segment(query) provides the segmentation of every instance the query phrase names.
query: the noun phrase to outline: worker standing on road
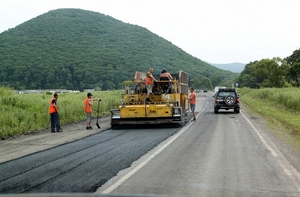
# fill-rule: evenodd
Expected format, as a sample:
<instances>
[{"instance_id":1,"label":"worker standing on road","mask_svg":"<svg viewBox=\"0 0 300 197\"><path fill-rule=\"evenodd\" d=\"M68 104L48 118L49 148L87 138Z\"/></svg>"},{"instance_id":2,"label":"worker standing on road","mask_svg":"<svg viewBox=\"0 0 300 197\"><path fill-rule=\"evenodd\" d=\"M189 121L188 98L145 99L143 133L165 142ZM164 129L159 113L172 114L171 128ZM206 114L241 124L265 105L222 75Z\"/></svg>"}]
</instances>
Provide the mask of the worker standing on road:
<instances>
[{"instance_id":1,"label":"worker standing on road","mask_svg":"<svg viewBox=\"0 0 300 197\"><path fill-rule=\"evenodd\" d=\"M151 102L150 101L149 97L152 92L153 87L154 85L154 81L158 81L153 77L153 68L149 68L149 70L146 75L145 82L147 91L147 95L146 100L147 102Z\"/></svg>"},{"instance_id":2,"label":"worker standing on road","mask_svg":"<svg viewBox=\"0 0 300 197\"><path fill-rule=\"evenodd\" d=\"M190 94L188 99L190 102L190 108L193 114L193 120L196 120L195 106L196 104L196 93L194 92L194 88L190 88Z\"/></svg>"},{"instance_id":3,"label":"worker standing on road","mask_svg":"<svg viewBox=\"0 0 300 197\"><path fill-rule=\"evenodd\" d=\"M84 110L86 113L87 120L86 121L86 130L90 130L93 129L91 126L92 113L92 109L93 101L98 100L100 99L96 98L92 98L93 95L91 93L87 93L87 96L85 100L84 101Z\"/></svg>"},{"instance_id":4,"label":"worker standing on road","mask_svg":"<svg viewBox=\"0 0 300 197\"><path fill-rule=\"evenodd\" d=\"M53 98L50 100L49 111L50 116L51 132L53 133L58 132L62 132L62 129L60 127L59 117L58 110L58 103L57 98L58 100L58 95L59 94L55 93Z\"/></svg>"}]
</instances>

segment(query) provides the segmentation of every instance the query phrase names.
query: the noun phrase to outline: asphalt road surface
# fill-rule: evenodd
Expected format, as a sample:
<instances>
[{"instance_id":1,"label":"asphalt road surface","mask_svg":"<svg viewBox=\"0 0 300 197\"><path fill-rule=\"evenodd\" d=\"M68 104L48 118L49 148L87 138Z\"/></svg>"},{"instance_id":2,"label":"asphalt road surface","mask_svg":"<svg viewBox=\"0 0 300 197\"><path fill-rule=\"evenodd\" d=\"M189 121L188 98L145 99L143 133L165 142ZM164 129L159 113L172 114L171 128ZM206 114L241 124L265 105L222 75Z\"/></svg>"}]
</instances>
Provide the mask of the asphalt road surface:
<instances>
[{"instance_id":1,"label":"asphalt road surface","mask_svg":"<svg viewBox=\"0 0 300 197\"><path fill-rule=\"evenodd\" d=\"M18 151L17 139L1 143L0 147L5 154L1 156L0 165L0 194L39 193L92 193L102 195L131 195L196 196L300 196L300 174L268 136L256 122L253 117L242 109L240 114L222 110L217 114L213 114L213 104L212 93L199 93L197 100L197 121L192 121L182 128L143 128L110 130L105 122L100 123L105 126L100 130L93 130L94 133L86 134L87 131L67 130L61 134L51 135L49 131L43 136L59 140L55 142L48 141L41 143L24 140L31 151L27 152L21 149ZM70 134L77 136L75 141L70 140ZM15 154L8 156L9 150L14 150ZM35 134L32 138L44 139ZM82 135L88 135L81 140Z\"/></svg>"}]
</instances>

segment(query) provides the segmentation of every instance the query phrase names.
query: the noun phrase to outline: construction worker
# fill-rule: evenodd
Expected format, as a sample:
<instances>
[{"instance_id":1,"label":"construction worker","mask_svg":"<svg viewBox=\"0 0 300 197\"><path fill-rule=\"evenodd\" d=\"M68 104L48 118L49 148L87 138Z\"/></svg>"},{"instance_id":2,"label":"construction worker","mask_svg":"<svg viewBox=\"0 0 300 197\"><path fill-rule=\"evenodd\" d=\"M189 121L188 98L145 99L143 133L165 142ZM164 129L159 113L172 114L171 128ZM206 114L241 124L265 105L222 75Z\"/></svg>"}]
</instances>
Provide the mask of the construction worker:
<instances>
[{"instance_id":1,"label":"construction worker","mask_svg":"<svg viewBox=\"0 0 300 197\"><path fill-rule=\"evenodd\" d=\"M195 110L196 102L196 93L194 92L194 88L190 88L190 94L188 99L186 99L190 101L190 108L193 114L193 119L191 119L195 121L196 119L196 114Z\"/></svg>"},{"instance_id":2,"label":"construction worker","mask_svg":"<svg viewBox=\"0 0 300 197\"><path fill-rule=\"evenodd\" d=\"M160 75L160 78L168 78L169 80L173 80L173 78L169 72L168 72L164 69L163 69Z\"/></svg>"},{"instance_id":3,"label":"construction worker","mask_svg":"<svg viewBox=\"0 0 300 197\"><path fill-rule=\"evenodd\" d=\"M86 113L87 120L86 121L86 130L90 130L93 129L91 126L92 113L92 109L93 101L98 100L100 99L96 98L92 98L93 95L91 93L87 93L87 96L84 101L84 110Z\"/></svg>"},{"instance_id":4,"label":"construction worker","mask_svg":"<svg viewBox=\"0 0 300 197\"><path fill-rule=\"evenodd\" d=\"M155 78L154 79L152 72L153 74L153 68L149 68L149 70L146 75L145 81L147 92L146 101L149 102L150 102L150 101L149 97L152 92L153 87L154 85L154 81L158 82L157 81Z\"/></svg>"},{"instance_id":5,"label":"construction worker","mask_svg":"<svg viewBox=\"0 0 300 197\"><path fill-rule=\"evenodd\" d=\"M162 82L161 84L160 82L161 89L163 93L168 93L171 88L171 92L174 92L172 86L172 84L168 82ZM161 72L160 77L160 81L173 80L173 78L169 72L167 72L164 68Z\"/></svg>"},{"instance_id":6,"label":"construction worker","mask_svg":"<svg viewBox=\"0 0 300 197\"><path fill-rule=\"evenodd\" d=\"M62 129L60 127L59 117L58 110L58 103L57 98L58 100L58 95L56 92L54 95L54 98L51 99L49 105L50 122L51 126L51 132L53 133L58 132L62 132Z\"/></svg>"}]
</instances>

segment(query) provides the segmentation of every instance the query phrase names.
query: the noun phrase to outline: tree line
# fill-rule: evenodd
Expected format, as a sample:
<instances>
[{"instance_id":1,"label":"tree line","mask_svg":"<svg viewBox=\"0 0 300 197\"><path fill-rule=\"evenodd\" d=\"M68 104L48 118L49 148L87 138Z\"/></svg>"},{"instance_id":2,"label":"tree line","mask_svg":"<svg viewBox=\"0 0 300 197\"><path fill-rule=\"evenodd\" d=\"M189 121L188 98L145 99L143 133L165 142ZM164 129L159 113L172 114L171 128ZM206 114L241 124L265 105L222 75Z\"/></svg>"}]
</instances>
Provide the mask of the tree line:
<instances>
[{"instance_id":1,"label":"tree line","mask_svg":"<svg viewBox=\"0 0 300 197\"><path fill-rule=\"evenodd\" d=\"M248 63L237 79L237 81L240 85L240 87L259 88L268 87L272 87L279 88L292 86L296 87L300 87L300 49L298 49L293 52L293 54L283 59L278 57L275 57L271 59L264 59Z\"/></svg>"}]
</instances>

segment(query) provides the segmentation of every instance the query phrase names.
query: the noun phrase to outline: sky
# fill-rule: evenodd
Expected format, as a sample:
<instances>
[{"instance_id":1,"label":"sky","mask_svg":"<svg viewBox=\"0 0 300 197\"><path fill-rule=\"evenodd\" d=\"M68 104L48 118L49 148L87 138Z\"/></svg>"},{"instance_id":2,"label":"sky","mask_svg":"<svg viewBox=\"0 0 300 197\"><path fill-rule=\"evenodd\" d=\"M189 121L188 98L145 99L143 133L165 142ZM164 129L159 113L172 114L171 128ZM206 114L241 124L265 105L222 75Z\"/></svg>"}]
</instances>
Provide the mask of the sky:
<instances>
[{"instance_id":1,"label":"sky","mask_svg":"<svg viewBox=\"0 0 300 197\"><path fill-rule=\"evenodd\" d=\"M0 33L11 28L18 26L24 22L36 17L49 11L61 8L79 8L85 10L93 11L110 16L123 22L144 27L150 31L167 40L191 55L197 58L210 63L221 64L232 63L237 62L246 64L261 59L277 57L284 58L292 55L295 50L300 49L300 0L0 0Z\"/></svg>"}]
</instances>

